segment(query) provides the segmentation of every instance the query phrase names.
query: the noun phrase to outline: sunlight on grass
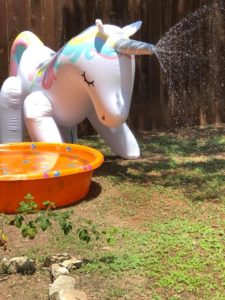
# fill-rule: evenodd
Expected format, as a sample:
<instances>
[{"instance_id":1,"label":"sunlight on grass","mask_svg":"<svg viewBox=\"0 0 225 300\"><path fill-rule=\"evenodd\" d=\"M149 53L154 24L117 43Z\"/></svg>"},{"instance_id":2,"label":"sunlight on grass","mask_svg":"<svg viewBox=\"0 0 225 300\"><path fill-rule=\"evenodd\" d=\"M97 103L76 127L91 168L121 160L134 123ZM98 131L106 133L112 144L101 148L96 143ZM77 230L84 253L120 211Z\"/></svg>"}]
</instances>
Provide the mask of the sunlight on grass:
<instances>
[{"instance_id":1,"label":"sunlight on grass","mask_svg":"<svg viewBox=\"0 0 225 300\"><path fill-rule=\"evenodd\" d=\"M176 219L164 224L149 224L149 230L144 233L139 233L127 230L121 230L118 232L116 245L124 245L121 247L115 247L114 251L107 255L103 252L99 253L99 258L92 261L83 267L81 272L96 273L100 276L108 276L109 272L114 272L122 278L129 272L130 276L137 274L145 274L151 283L151 289L156 291L159 288L163 289L172 294L182 294L183 292L194 293L200 297L206 297L211 294L213 290L217 290L217 295L224 296L225 288L224 280L225 276L225 256L224 231L225 221L221 223L221 227L214 229L206 222L194 223L183 220Z\"/></svg>"},{"instance_id":2,"label":"sunlight on grass","mask_svg":"<svg viewBox=\"0 0 225 300\"><path fill-rule=\"evenodd\" d=\"M180 189L180 194L192 201L213 200L224 201L225 187L225 158L224 153L225 139L222 132L209 127L206 131L194 129L191 135L184 134L171 134L161 133L140 138L140 143L142 151L142 158L139 160L124 162L121 164L119 160L116 160L111 163L111 169L106 178L116 184L133 183L141 185L151 185L154 189L154 185L159 185L165 188L169 187L175 190ZM95 147L105 150L104 144L103 144L95 139ZM107 155L106 157L106 166L107 164Z\"/></svg>"},{"instance_id":3,"label":"sunlight on grass","mask_svg":"<svg viewBox=\"0 0 225 300\"><path fill-rule=\"evenodd\" d=\"M117 299L121 297L125 299L136 299L136 295L154 299L224 299L225 289L225 217L225 156L224 152L225 140L225 131L223 127L216 128L208 126L204 128L197 128L171 133L153 133L139 137L142 154L141 160L125 161L111 158L111 153L107 151L105 165L96 173L99 180L103 179L109 191L113 188L117 191L118 195L112 195L102 207L107 219L107 212L114 207L118 217L122 219L133 219L142 216L144 226L138 232L132 229L132 221L125 227L118 228L114 243L106 253L103 244L93 245L92 250L87 251L81 245L79 251L83 251L91 260L79 272L100 277L103 282L106 277L116 275L119 279L113 279L114 284L111 290L105 281L107 293L101 299ZM123 280L140 276L145 280L138 288L140 295L136 294L133 287L128 283L124 285ZM95 140L95 147L105 149L104 145Z\"/></svg>"}]
</instances>

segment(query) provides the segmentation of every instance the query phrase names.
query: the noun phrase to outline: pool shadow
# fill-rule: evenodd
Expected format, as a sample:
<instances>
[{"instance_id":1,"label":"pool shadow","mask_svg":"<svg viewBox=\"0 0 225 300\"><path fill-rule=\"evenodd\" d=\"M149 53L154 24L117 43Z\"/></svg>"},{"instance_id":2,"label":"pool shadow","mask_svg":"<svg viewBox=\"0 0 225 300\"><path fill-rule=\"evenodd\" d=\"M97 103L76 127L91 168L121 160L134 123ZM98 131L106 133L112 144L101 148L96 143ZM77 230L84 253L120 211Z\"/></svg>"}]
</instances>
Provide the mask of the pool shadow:
<instances>
[{"instance_id":1,"label":"pool shadow","mask_svg":"<svg viewBox=\"0 0 225 300\"><path fill-rule=\"evenodd\" d=\"M80 204L80 203L89 201L93 200L98 197L98 196L101 192L102 191L102 187L96 182L92 180L90 186L89 190L86 196L83 198L71 204L55 208L58 209L56 210L63 209L72 208Z\"/></svg>"},{"instance_id":2,"label":"pool shadow","mask_svg":"<svg viewBox=\"0 0 225 300\"><path fill-rule=\"evenodd\" d=\"M101 185L96 182L92 180L90 186L88 194L81 200L79 202L85 201L89 201L93 200L99 196L102 190L102 189Z\"/></svg>"}]
</instances>

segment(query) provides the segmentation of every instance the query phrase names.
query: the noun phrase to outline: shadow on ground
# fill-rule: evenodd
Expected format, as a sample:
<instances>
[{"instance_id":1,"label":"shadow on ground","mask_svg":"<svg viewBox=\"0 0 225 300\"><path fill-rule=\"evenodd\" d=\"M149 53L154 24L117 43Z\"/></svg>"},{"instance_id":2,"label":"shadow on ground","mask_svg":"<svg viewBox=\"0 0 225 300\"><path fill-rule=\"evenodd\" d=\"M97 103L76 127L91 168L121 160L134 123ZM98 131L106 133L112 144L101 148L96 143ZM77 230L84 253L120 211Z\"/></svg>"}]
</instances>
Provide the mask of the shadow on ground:
<instances>
[{"instance_id":1,"label":"shadow on ground","mask_svg":"<svg viewBox=\"0 0 225 300\"><path fill-rule=\"evenodd\" d=\"M103 176L110 179L119 184L131 183L141 185L156 185L173 189L182 189L184 194L192 200L204 200L221 199L225 191L224 185L225 181L225 156L224 152L225 146L225 127L220 127L216 128L210 127L203 128L205 129L197 128L170 133L146 133L139 136L139 142L142 152L141 158L136 160L124 160L118 157L106 153L104 163L99 169L95 171L95 176Z\"/></svg>"}]
</instances>

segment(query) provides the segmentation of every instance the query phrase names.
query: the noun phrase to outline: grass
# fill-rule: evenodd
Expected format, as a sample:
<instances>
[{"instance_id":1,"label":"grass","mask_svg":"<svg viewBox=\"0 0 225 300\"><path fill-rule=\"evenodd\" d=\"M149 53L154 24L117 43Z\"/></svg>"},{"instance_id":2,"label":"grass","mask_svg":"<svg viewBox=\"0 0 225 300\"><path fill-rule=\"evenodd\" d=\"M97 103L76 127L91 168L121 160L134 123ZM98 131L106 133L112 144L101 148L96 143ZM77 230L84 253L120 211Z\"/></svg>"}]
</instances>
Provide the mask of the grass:
<instances>
[{"instance_id":1,"label":"grass","mask_svg":"<svg viewBox=\"0 0 225 300\"><path fill-rule=\"evenodd\" d=\"M25 247L16 248L13 250L34 257L42 261L44 256L50 253L68 252L86 259L87 263L73 273L76 278L78 288L84 289L90 299L107 300L112 299L137 300L167 300L188 299L225 300L225 155L225 126L215 127L194 128L172 132L155 132L138 135L142 153L141 159L132 161L126 161L114 156L98 137L85 138L79 142L102 150L105 155L105 162L102 167L96 170L88 197L73 208L73 227L77 228L89 223L95 225L101 236L99 241L92 240L87 244L80 241L75 230L65 237L54 227L45 238L41 246L34 242Z\"/></svg>"},{"instance_id":2,"label":"grass","mask_svg":"<svg viewBox=\"0 0 225 300\"><path fill-rule=\"evenodd\" d=\"M219 128L208 127L203 129L197 128L187 132L179 132L175 134L158 133L141 137L142 147L142 160L124 163L113 161L111 174L107 175L107 180L119 190L120 197L111 200L111 204L120 207L119 214L121 219L138 215L139 209L146 209L146 203L152 202L159 208L165 208L172 199L183 205L181 210L170 207L168 213L161 214L155 207L153 219L148 220L148 215L142 217L145 221L145 225L141 232L127 228L120 230L113 250L107 258L104 253L98 252L99 258L88 264L83 268L82 272L99 273L104 277L113 272L122 277L127 276L127 272L132 276L142 275L150 285L142 291L142 297L151 297L155 299L186 299L190 298L203 299L225 299L225 247L225 222L224 218L225 206L225 184L225 168L224 151L225 141L223 129ZM134 295L123 299L133 299ZM123 286L118 289L124 291ZM129 295L129 291L126 291L125 295Z\"/></svg>"},{"instance_id":3,"label":"grass","mask_svg":"<svg viewBox=\"0 0 225 300\"><path fill-rule=\"evenodd\" d=\"M176 296L176 299L190 299L194 297L197 299L224 299L225 281L225 253L224 236L225 220L218 220L217 225L212 226L212 217L205 220L196 220L194 222L190 215L189 218L173 218L164 222L146 222L142 231L132 230L128 228L117 228L113 235L114 241L110 246L110 250L106 252L102 244L91 243L87 247L83 244L81 244L74 238L76 252L88 258L88 262L84 267L79 270L81 278L84 274L90 274L92 278L96 277L101 281L104 286L104 293L98 295L98 299L108 299L110 293L112 299L120 299L118 295L124 291L123 299L133 299L137 296L131 284L126 284L128 278L135 278L139 276L145 279L145 285L138 287L142 289L142 296L147 298L147 295L158 295L159 299L169 299ZM114 283L117 288L110 286ZM131 283L135 284L135 280Z\"/></svg>"}]
</instances>

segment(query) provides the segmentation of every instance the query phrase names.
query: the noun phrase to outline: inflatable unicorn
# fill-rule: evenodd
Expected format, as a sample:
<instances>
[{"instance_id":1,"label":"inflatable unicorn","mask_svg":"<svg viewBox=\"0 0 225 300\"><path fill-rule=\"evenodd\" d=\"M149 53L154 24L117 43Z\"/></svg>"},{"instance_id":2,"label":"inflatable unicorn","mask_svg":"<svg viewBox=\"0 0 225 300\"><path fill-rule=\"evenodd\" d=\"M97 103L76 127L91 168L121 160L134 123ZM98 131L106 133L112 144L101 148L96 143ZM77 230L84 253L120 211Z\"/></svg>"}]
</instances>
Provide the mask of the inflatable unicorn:
<instances>
[{"instance_id":1,"label":"inflatable unicorn","mask_svg":"<svg viewBox=\"0 0 225 300\"><path fill-rule=\"evenodd\" d=\"M32 141L51 142L74 142L76 138L76 127L83 120L87 118L99 134L117 155L127 159L133 159L140 156L140 151L137 141L126 123L128 117L131 101L135 69L135 62L134 55L152 55L156 48L150 44L129 39L129 37L138 31L142 23L139 21L122 28L112 25L103 25L101 20L96 20L95 25L90 27L77 36L73 38L56 53L44 45L38 37L29 31L22 32L16 38L11 48L10 63L10 75L3 84L0 96L0 143L20 142L24 139L23 134L25 125Z\"/></svg>"}]
</instances>

